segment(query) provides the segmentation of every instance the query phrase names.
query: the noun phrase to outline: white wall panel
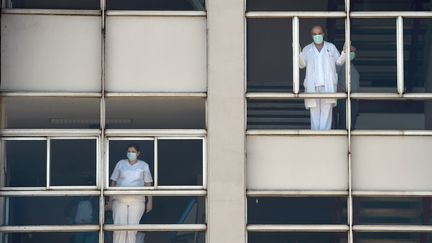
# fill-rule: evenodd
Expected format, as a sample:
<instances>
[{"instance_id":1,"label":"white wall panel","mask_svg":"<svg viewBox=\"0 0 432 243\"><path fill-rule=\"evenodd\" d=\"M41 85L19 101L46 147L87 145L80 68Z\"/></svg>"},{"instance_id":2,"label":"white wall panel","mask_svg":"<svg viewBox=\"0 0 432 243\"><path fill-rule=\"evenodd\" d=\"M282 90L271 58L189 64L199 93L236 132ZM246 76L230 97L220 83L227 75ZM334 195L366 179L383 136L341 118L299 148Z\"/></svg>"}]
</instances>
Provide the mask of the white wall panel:
<instances>
[{"instance_id":1,"label":"white wall panel","mask_svg":"<svg viewBox=\"0 0 432 243\"><path fill-rule=\"evenodd\" d=\"M1 18L1 90L8 91L100 91L101 75L101 17L97 16L34 15L3 14Z\"/></svg>"},{"instance_id":2,"label":"white wall panel","mask_svg":"<svg viewBox=\"0 0 432 243\"><path fill-rule=\"evenodd\" d=\"M347 144L347 137L343 136L309 136L305 137L293 136L247 136L247 181L248 189L271 190L344 190L348 189L348 167Z\"/></svg>"},{"instance_id":3,"label":"white wall panel","mask_svg":"<svg viewBox=\"0 0 432 243\"><path fill-rule=\"evenodd\" d=\"M352 143L353 182L353 190L432 190L432 178L431 174L432 168L432 137L412 136L389 136L385 137L371 136L352 136Z\"/></svg>"},{"instance_id":4,"label":"white wall panel","mask_svg":"<svg viewBox=\"0 0 432 243\"><path fill-rule=\"evenodd\" d=\"M206 31L206 17L167 17L145 16L107 16L106 43L106 90L116 92L205 92L207 80Z\"/></svg>"}]
</instances>

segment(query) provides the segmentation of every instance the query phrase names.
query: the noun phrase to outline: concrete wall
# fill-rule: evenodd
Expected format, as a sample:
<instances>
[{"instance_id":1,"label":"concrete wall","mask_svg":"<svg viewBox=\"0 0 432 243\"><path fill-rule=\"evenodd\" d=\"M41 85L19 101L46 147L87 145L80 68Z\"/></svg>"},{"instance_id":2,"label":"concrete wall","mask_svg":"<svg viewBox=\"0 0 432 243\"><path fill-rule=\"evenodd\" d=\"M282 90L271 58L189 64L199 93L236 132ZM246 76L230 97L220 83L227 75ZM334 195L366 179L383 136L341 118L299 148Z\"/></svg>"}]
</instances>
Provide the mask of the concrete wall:
<instances>
[{"instance_id":1,"label":"concrete wall","mask_svg":"<svg viewBox=\"0 0 432 243\"><path fill-rule=\"evenodd\" d=\"M245 169L245 121L244 54L244 0L213 0L207 1L208 25L208 144L208 216L207 243L242 243L246 242L246 222Z\"/></svg>"}]
</instances>

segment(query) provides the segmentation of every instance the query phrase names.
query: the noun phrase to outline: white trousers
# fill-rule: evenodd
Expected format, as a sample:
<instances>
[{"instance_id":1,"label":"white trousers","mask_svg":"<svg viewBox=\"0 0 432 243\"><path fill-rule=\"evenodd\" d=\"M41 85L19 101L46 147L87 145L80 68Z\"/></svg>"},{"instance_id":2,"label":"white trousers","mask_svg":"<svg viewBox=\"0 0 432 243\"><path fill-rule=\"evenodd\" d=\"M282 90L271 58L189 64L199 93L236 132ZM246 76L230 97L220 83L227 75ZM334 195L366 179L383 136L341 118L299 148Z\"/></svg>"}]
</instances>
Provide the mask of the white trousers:
<instances>
[{"instance_id":1,"label":"white trousers","mask_svg":"<svg viewBox=\"0 0 432 243\"><path fill-rule=\"evenodd\" d=\"M332 121L332 113L333 107L331 103L326 102L326 99L316 99L316 106L310 108L311 120L311 129L314 130L329 130L331 129Z\"/></svg>"},{"instance_id":2,"label":"white trousers","mask_svg":"<svg viewBox=\"0 0 432 243\"><path fill-rule=\"evenodd\" d=\"M139 224L139 222L145 210L145 205L144 201L130 201L114 200L112 206L113 214L113 218L114 224L119 225L135 225ZM114 231L113 236L113 243L136 243L136 237L137 231Z\"/></svg>"}]
</instances>

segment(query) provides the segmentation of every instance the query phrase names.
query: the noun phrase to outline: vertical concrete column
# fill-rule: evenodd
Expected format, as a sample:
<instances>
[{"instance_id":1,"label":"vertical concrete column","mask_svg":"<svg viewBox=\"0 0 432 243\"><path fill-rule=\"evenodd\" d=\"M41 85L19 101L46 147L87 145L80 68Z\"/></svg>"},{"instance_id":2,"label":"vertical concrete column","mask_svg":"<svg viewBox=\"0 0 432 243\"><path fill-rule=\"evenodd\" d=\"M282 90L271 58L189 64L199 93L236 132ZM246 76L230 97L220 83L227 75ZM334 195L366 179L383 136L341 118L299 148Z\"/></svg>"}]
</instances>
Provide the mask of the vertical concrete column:
<instances>
[{"instance_id":1,"label":"vertical concrete column","mask_svg":"<svg viewBox=\"0 0 432 243\"><path fill-rule=\"evenodd\" d=\"M208 220L207 243L246 243L245 227L246 223L245 168L245 110L244 59L245 55L244 46L244 12L244 0L209 0L207 4L208 30L208 104L207 108L208 150Z\"/></svg>"}]
</instances>

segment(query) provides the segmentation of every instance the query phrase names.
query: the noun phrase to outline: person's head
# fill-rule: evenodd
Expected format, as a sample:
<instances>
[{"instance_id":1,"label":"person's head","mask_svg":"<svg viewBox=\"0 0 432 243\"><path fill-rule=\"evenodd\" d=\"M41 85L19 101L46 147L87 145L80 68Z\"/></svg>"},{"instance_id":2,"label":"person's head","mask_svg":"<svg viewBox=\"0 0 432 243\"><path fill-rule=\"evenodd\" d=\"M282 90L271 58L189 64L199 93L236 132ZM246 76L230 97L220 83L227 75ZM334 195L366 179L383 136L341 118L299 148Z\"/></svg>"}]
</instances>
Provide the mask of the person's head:
<instances>
[{"instance_id":1,"label":"person's head","mask_svg":"<svg viewBox=\"0 0 432 243\"><path fill-rule=\"evenodd\" d=\"M352 46L351 44L350 51L350 59L353 60L356 56L356 50L355 46Z\"/></svg>"},{"instance_id":2,"label":"person's head","mask_svg":"<svg viewBox=\"0 0 432 243\"><path fill-rule=\"evenodd\" d=\"M127 157L129 161L136 161L140 154L140 149L139 145L135 143L132 143L127 146Z\"/></svg>"},{"instance_id":3,"label":"person's head","mask_svg":"<svg viewBox=\"0 0 432 243\"><path fill-rule=\"evenodd\" d=\"M319 25L316 25L311 28L311 35L314 42L314 43L319 45L323 43L325 34L324 28L323 27Z\"/></svg>"}]
</instances>

